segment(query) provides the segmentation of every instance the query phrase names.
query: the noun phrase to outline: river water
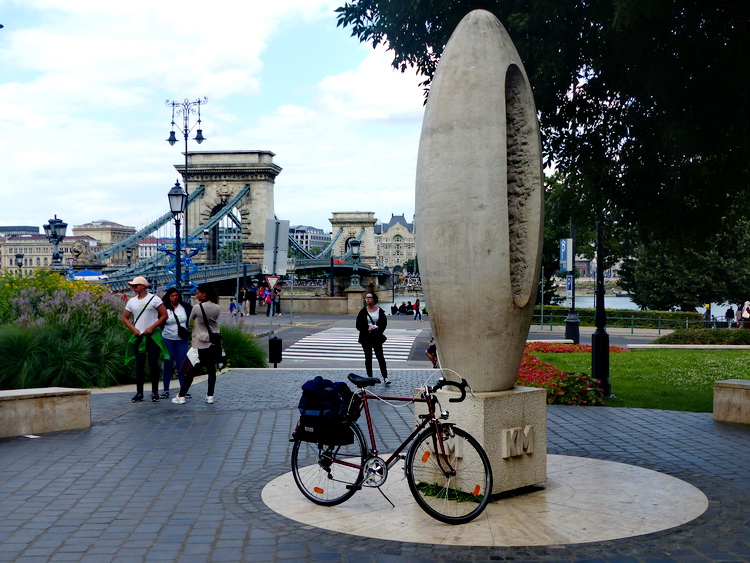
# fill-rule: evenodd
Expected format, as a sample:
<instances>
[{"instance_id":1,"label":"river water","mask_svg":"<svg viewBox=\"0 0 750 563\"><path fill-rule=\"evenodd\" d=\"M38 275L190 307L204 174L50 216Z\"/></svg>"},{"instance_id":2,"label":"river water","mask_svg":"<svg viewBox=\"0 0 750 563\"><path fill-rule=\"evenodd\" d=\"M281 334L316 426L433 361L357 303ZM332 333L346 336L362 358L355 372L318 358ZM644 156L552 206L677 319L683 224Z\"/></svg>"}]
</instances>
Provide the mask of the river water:
<instances>
[{"instance_id":1,"label":"river water","mask_svg":"<svg viewBox=\"0 0 750 563\"><path fill-rule=\"evenodd\" d=\"M605 309L639 310L639 307L627 296L605 295ZM423 308L427 306L423 295L396 295L395 301L388 301L392 298L391 294L382 293L380 305L388 313L390 313L390 305L394 302L399 305L403 302L411 301L413 304L418 297L420 300L420 304ZM576 308L595 308L594 295L583 295L581 296L576 296ZM724 318L725 312L729 308L729 304L712 304L712 315L718 318ZM696 310L703 315L705 308L699 306ZM738 306L734 305L735 311Z\"/></svg>"}]
</instances>

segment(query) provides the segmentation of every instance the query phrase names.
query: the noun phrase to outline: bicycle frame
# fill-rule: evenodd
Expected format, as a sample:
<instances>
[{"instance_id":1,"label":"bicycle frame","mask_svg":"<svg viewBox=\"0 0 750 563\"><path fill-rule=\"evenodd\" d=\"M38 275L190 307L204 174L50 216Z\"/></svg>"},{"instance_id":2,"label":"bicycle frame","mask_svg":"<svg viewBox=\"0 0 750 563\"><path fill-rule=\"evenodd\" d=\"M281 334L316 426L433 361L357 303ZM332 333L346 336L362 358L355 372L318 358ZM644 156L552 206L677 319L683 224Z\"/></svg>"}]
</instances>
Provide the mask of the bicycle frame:
<instances>
[{"instance_id":1,"label":"bicycle frame","mask_svg":"<svg viewBox=\"0 0 750 563\"><path fill-rule=\"evenodd\" d=\"M368 403L371 400L384 400L427 404L428 414L420 415L421 421L411 433L391 455L384 461L389 470L394 466L401 453L423 429L432 424L435 428L438 438L440 454L446 455L442 434L439 430L440 425L435 414L435 404L438 400L431 394L424 391L424 396L415 398L368 395L364 388L358 392L362 401L362 405L368 430L370 445L366 459L379 456ZM359 469L361 465L343 460L334 459L333 463ZM362 482L352 486L360 487L369 476L363 474Z\"/></svg>"}]
</instances>

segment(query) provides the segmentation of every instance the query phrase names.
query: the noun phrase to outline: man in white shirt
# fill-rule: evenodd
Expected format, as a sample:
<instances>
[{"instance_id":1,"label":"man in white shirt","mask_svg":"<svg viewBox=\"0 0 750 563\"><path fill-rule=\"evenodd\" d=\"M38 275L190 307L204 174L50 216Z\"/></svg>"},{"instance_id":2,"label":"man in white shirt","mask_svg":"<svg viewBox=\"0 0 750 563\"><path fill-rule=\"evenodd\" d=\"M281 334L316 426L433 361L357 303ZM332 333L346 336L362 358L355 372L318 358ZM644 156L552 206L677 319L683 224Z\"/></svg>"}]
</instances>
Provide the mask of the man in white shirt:
<instances>
[{"instance_id":1,"label":"man in white shirt","mask_svg":"<svg viewBox=\"0 0 750 563\"><path fill-rule=\"evenodd\" d=\"M146 362L148 362L151 377L152 389L151 401L156 403L159 399L158 390L159 377L161 373L160 360L169 356L161 338L161 332L159 328L167 319L167 311L161 299L147 291L148 281L142 276L137 276L128 284L136 294L128 301L122 316L122 320L126 327L133 333L128 342L125 359L126 365L134 359L136 366L136 383L137 391L131 402L135 403L143 401L143 392Z\"/></svg>"}]
</instances>

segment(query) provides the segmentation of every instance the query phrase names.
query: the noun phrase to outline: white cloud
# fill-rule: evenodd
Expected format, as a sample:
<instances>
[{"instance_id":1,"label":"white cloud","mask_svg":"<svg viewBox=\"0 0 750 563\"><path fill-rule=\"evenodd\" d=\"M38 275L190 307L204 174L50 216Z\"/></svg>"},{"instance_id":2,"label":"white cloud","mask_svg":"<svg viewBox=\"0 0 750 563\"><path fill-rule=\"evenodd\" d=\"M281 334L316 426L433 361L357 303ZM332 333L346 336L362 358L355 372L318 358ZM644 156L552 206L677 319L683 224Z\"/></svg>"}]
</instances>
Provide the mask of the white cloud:
<instances>
[{"instance_id":1,"label":"white cloud","mask_svg":"<svg viewBox=\"0 0 750 563\"><path fill-rule=\"evenodd\" d=\"M389 53L365 49L362 64L339 74L328 73L323 59L313 101L309 106L293 105L281 99L262 104L275 109L264 115L256 115L255 103L262 95L263 48L292 21L321 21L332 29L338 1L288 0L277 2L138 0L123 4L90 0L25 0L14 3L0 2L5 11L0 40L0 121L4 133L0 138L1 193L0 224L42 224L55 213L72 225L103 218L139 227L166 209L166 193L177 177L172 165L181 162L181 147L165 144L171 115L163 99L210 98L202 117L210 116L210 127L205 127L211 150L268 149L276 153L276 162L284 168L276 183L276 214L293 222L327 227L331 211L361 209L387 220L391 212L413 214L414 169L422 111L422 94L417 77L392 70ZM289 75L288 91L308 88Z\"/></svg>"}]
</instances>

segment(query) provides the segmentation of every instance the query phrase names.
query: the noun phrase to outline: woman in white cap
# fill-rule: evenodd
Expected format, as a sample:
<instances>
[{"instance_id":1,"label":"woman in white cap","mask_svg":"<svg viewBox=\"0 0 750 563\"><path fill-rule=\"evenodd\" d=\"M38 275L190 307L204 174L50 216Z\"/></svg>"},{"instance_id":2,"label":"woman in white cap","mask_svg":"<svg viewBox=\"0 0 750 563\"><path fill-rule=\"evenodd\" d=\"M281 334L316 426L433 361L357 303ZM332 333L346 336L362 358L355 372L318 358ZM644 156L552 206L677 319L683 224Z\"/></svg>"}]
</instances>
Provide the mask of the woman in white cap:
<instances>
[{"instance_id":1,"label":"woman in white cap","mask_svg":"<svg viewBox=\"0 0 750 563\"><path fill-rule=\"evenodd\" d=\"M135 403L143 401L143 392L146 362L148 362L151 377L152 389L151 401L156 403L159 399L158 390L159 377L161 373L161 360L168 359L169 355L162 340L159 327L164 324L168 317L166 309L161 299L147 291L148 281L142 276L137 276L127 284L132 288L135 294L127 303L121 319L126 327L133 333L127 343L124 363L129 364L134 358L136 367L136 395L132 398L131 402Z\"/></svg>"}]
</instances>

